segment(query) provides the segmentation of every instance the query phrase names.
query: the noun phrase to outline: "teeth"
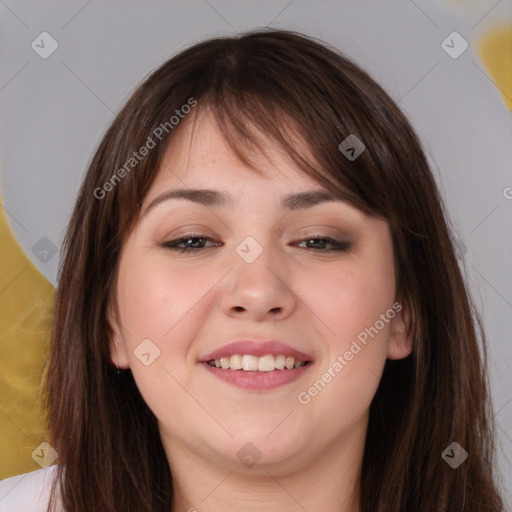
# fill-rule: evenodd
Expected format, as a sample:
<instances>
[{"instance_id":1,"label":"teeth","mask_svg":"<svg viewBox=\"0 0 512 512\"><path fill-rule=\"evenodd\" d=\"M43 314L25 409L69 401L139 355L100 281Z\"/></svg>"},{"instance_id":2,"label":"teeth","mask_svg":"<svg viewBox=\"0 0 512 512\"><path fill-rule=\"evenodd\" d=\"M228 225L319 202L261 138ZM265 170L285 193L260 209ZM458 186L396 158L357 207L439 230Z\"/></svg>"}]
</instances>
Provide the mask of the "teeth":
<instances>
[{"instance_id":1,"label":"teeth","mask_svg":"<svg viewBox=\"0 0 512 512\"><path fill-rule=\"evenodd\" d=\"M258 370L258 359L256 356L248 355L243 355L242 358L242 369L246 371L254 371Z\"/></svg>"},{"instance_id":2,"label":"teeth","mask_svg":"<svg viewBox=\"0 0 512 512\"><path fill-rule=\"evenodd\" d=\"M283 355L277 355L275 359L276 369L284 369L286 360L286 357Z\"/></svg>"},{"instance_id":3,"label":"teeth","mask_svg":"<svg viewBox=\"0 0 512 512\"><path fill-rule=\"evenodd\" d=\"M241 370L243 366L243 359L241 355L234 355L229 358L231 360L230 361L229 365L231 369L236 370Z\"/></svg>"},{"instance_id":4,"label":"teeth","mask_svg":"<svg viewBox=\"0 0 512 512\"><path fill-rule=\"evenodd\" d=\"M271 355L268 355L258 358L258 370L267 372L268 371L273 371L275 368L275 361L274 356Z\"/></svg>"},{"instance_id":5,"label":"teeth","mask_svg":"<svg viewBox=\"0 0 512 512\"><path fill-rule=\"evenodd\" d=\"M306 365L306 361L296 361L294 357L288 357L284 355L278 355L274 357L273 355L267 355L260 357L249 355L241 355L237 354L230 357L224 357L210 361L207 363L218 368L248 371L253 371L268 372L278 370L298 368Z\"/></svg>"}]
</instances>

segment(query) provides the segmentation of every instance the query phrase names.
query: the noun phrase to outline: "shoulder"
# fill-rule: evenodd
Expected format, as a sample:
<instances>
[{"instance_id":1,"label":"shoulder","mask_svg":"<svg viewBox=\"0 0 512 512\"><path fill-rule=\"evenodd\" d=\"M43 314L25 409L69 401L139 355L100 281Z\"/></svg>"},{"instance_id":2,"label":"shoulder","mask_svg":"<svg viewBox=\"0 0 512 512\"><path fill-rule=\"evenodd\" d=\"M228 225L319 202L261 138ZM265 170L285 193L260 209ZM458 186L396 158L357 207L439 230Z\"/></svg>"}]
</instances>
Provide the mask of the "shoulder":
<instances>
[{"instance_id":1,"label":"shoulder","mask_svg":"<svg viewBox=\"0 0 512 512\"><path fill-rule=\"evenodd\" d=\"M52 484L56 475L57 464L42 469L8 478L0 481L0 512L46 512L48 506ZM57 512L64 512L59 499L55 511Z\"/></svg>"}]
</instances>

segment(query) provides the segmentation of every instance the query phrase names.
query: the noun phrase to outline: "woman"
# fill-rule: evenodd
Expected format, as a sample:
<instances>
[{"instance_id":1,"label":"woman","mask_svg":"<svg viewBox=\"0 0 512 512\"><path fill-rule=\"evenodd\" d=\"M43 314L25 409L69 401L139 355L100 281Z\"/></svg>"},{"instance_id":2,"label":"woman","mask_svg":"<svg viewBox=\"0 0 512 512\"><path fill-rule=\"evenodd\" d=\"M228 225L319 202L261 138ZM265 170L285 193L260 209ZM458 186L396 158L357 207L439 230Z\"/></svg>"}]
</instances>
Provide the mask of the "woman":
<instances>
[{"instance_id":1,"label":"woman","mask_svg":"<svg viewBox=\"0 0 512 512\"><path fill-rule=\"evenodd\" d=\"M53 509L69 511L314 510L354 512L498 511L504 508L493 476L494 434L487 379L485 338L459 269L441 199L418 138L398 106L363 70L326 44L287 30L261 30L195 44L166 62L139 86L104 136L84 179L65 239L46 382L50 443L58 454L57 465L18 478L19 495L39 491L54 479L53 497L61 500Z\"/></svg>"}]
</instances>

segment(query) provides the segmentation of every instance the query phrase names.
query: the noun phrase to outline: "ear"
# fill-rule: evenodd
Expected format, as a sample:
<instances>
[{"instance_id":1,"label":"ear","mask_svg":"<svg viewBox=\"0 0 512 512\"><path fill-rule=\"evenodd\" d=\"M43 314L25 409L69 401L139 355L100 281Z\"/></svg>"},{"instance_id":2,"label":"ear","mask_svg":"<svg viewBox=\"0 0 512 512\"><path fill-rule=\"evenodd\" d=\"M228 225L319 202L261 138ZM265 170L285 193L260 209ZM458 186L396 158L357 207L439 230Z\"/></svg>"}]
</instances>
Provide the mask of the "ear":
<instances>
[{"instance_id":1,"label":"ear","mask_svg":"<svg viewBox=\"0 0 512 512\"><path fill-rule=\"evenodd\" d=\"M109 349L111 362L118 368L123 369L129 369L129 361L128 352L124 338L122 334L122 329L118 320L119 316L118 312L114 313L111 301L107 309L107 320L112 334L109 338Z\"/></svg>"},{"instance_id":2,"label":"ear","mask_svg":"<svg viewBox=\"0 0 512 512\"><path fill-rule=\"evenodd\" d=\"M393 360L398 359L402 359L408 356L412 351L413 346L414 320L414 311L409 302L410 301L396 301L393 308L396 313L390 322L391 325L390 340L388 351L388 358Z\"/></svg>"}]
</instances>

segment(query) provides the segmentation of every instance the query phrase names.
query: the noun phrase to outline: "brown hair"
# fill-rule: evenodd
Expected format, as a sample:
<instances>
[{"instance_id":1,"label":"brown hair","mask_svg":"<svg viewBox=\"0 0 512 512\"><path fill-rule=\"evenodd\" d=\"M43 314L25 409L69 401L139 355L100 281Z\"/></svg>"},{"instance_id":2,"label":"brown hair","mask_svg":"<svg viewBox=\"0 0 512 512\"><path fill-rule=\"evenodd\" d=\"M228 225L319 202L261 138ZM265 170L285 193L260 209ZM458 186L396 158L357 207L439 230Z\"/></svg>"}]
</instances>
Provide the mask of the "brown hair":
<instances>
[{"instance_id":1,"label":"brown hair","mask_svg":"<svg viewBox=\"0 0 512 512\"><path fill-rule=\"evenodd\" d=\"M211 108L222 132L238 158L250 165L245 149L261 148L261 133L279 142L304 172L367 214L384 218L391 227L397 274L397 293L413 312L414 350L405 360L387 360L380 384L371 406L359 488L361 512L456 512L500 511L503 505L493 476L494 421L488 388L486 341L481 322L469 296L456 259L444 207L418 137L394 101L364 70L326 43L289 31L266 29L200 42L169 59L137 88L104 135L84 178L65 238L59 276L50 356L45 379L51 445L57 450L63 502L68 512L169 511L173 500L172 477L153 414L142 398L129 369L118 376L109 356L109 341L113 333L107 317L122 244L136 223L142 203L160 167L167 142L189 119L185 119L174 129L169 126L160 143L99 200L97 192L177 109L195 99L196 109ZM470 454L464 463L453 470L440 455L455 440ZM349 134L355 134L367 148L352 162L337 148ZM304 139L316 161L310 161L297 148L297 138Z\"/></svg>"}]
</instances>

